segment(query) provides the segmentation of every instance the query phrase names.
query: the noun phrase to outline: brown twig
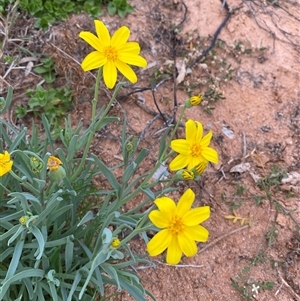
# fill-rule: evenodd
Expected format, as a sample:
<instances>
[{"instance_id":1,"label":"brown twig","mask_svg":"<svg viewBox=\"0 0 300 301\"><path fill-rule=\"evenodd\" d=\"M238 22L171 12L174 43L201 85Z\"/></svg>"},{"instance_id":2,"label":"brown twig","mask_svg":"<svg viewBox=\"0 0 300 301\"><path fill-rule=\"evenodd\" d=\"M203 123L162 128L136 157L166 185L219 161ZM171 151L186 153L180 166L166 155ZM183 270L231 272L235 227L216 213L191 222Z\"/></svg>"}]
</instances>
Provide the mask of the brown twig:
<instances>
[{"instance_id":1,"label":"brown twig","mask_svg":"<svg viewBox=\"0 0 300 301\"><path fill-rule=\"evenodd\" d=\"M250 227L248 226L250 225L245 225L245 226L235 229L229 232L222 235L210 243L204 246L198 253L198 254L202 253L209 248L210 248L216 244L220 241L229 236L243 230Z\"/></svg>"},{"instance_id":2,"label":"brown twig","mask_svg":"<svg viewBox=\"0 0 300 301\"><path fill-rule=\"evenodd\" d=\"M299 296L293 289L285 280L281 275L279 270L277 269L278 276L280 279L282 283L287 289L292 296L296 301L300 301L300 297ZM281 286L280 287L277 291L276 290L275 296L279 293Z\"/></svg>"}]
</instances>

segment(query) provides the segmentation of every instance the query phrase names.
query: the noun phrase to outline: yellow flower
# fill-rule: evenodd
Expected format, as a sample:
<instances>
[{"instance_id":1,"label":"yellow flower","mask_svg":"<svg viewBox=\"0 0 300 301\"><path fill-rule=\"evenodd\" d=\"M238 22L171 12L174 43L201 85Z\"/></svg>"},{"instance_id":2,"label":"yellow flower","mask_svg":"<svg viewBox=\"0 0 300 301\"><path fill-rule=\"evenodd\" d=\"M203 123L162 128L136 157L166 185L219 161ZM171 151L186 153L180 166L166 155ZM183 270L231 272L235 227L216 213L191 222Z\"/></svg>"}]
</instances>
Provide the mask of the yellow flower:
<instances>
[{"instance_id":1,"label":"yellow flower","mask_svg":"<svg viewBox=\"0 0 300 301\"><path fill-rule=\"evenodd\" d=\"M11 171L13 163L13 162L10 158L10 154L6 151L5 150L4 154L0 153L0 177L4 175L10 171Z\"/></svg>"},{"instance_id":2,"label":"yellow flower","mask_svg":"<svg viewBox=\"0 0 300 301\"><path fill-rule=\"evenodd\" d=\"M119 247L121 243L119 239L115 237L115 239L114 237L110 245L110 246L115 249Z\"/></svg>"},{"instance_id":3,"label":"yellow flower","mask_svg":"<svg viewBox=\"0 0 300 301\"><path fill-rule=\"evenodd\" d=\"M112 89L115 85L117 78L117 69L132 83L137 83L137 77L135 73L128 64L140 67L147 67L147 61L139 55L140 51L140 45L136 42L129 42L127 41L130 35L130 31L128 27L124 26L120 27L111 37L107 28L104 23L98 20L94 20L97 36L89 32L83 31L78 35L96 50L87 55L81 65L84 71L87 71L99 68L103 66L103 76L105 84L108 88Z\"/></svg>"},{"instance_id":4,"label":"yellow flower","mask_svg":"<svg viewBox=\"0 0 300 301\"><path fill-rule=\"evenodd\" d=\"M59 166L63 164L62 163L60 159L54 156L49 156L47 164L47 166L51 172L52 171L58 170Z\"/></svg>"},{"instance_id":5,"label":"yellow flower","mask_svg":"<svg viewBox=\"0 0 300 301\"><path fill-rule=\"evenodd\" d=\"M196 106L200 104L202 100L202 96L200 93L199 95L190 97L186 102L185 104L187 108L191 108L192 106Z\"/></svg>"},{"instance_id":6,"label":"yellow flower","mask_svg":"<svg viewBox=\"0 0 300 301\"><path fill-rule=\"evenodd\" d=\"M20 224L24 226L25 226L28 220L29 220L29 216L25 215L27 216L22 216L19 220Z\"/></svg>"},{"instance_id":7,"label":"yellow flower","mask_svg":"<svg viewBox=\"0 0 300 301\"><path fill-rule=\"evenodd\" d=\"M177 205L175 203L171 198L165 197L158 198L154 201L159 210L150 211L149 218L155 226L162 229L153 237L147 245L147 249L150 256L156 256L167 250L166 260L168 264L178 264L183 254L188 257L194 256L197 252L197 247L196 242L206 242L208 238L209 234L208 230L199 224L208 219L210 215L210 206L199 207L191 209L192 204L195 198L195 194L191 189L187 189L180 199Z\"/></svg>"},{"instance_id":8,"label":"yellow flower","mask_svg":"<svg viewBox=\"0 0 300 301\"><path fill-rule=\"evenodd\" d=\"M188 120L186 123L186 139L176 139L172 141L170 146L175 152L179 153L171 162L169 166L170 170L174 171L182 169L186 167L189 170L203 162L209 161L213 163L218 163L218 153L213 149L208 146L212 137L212 133L211 131L203 137L203 127L201 123L193 120Z\"/></svg>"},{"instance_id":9,"label":"yellow flower","mask_svg":"<svg viewBox=\"0 0 300 301\"><path fill-rule=\"evenodd\" d=\"M65 169L61 166L59 166L63 164L60 159L54 156L49 156L47 164L47 166L49 169L48 175L51 180L54 181L59 181L66 177L66 173Z\"/></svg>"}]
</instances>

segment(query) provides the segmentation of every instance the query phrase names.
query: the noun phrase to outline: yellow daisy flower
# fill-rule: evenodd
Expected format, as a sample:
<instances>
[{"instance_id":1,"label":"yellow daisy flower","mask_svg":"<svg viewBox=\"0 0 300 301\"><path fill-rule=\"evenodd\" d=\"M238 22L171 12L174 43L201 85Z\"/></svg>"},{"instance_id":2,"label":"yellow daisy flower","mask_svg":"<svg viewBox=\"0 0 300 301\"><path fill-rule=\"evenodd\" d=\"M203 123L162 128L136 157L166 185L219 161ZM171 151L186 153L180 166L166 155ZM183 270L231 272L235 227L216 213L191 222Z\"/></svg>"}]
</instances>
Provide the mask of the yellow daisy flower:
<instances>
[{"instance_id":1,"label":"yellow daisy flower","mask_svg":"<svg viewBox=\"0 0 300 301\"><path fill-rule=\"evenodd\" d=\"M155 200L154 202L157 206L159 210L150 211L149 218L155 226L162 229L151 239L147 245L147 249L150 256L156 256L167 250L166 260L168 264L178 264L183 254L188 257L194 256L197 252L197 247L196 242L206 242L208 238L209 234L208 230L199 224L208 219L210 215L210 206L199 207L191 209L192 204L195 198L195 194L191 189L187 189L180 199L177 205L175 203L170 197L162 197Z\"/></svg>"},{"instance_id":2,"label":"yellow daisy flower","mask_svg":"<svg viewBox=\"0 0 300 301\"><path fill-rule=\"evenodd\" d=\"M174 171L182 169L186 167L190 170L194 167L204 162L208 161L214 163L218 163L218 153L213 149L208 146L212 137L212 133L211 131L203 137L203 127L201 123L193 120L188 120L186 123L186 139L176 139L171 141L171 147L175 152L179 153L171 162L169 166L170 170Z\"/></svg>"},{"instance_id":3,"label":"yellow daisy flower","mask_svg":"<svg viewBox=\"0 0 300 301\"><path fill-rule=\"evenodd\" d=\"M6 151L5 150L4 154L0 153L0 177L4 175L10 171L11 171L13 163L13 162L10 158L10 154Z\"/></svg>"},{"instance_id":4,"label":"yellow daisy flower","mask_svg":"<svg viewBox=\"0 0 300 301\"><path fill-rule=\"evenodd\" d=\"M52 171L58 170L59 166L63 164L62 163L60 159L54 156L49 156L47 164L47 166L51 172Z\"/></svg>"},{"instance_id":5,"label":"yellow daisy flower","mask_svg":"<svg viewBox=\"0 0 300 301\"><path fill-rule=\"evenodd\" d=\"M81 32L79 36L96 50L86 56L81 65L84 71L87 71L99 68L103 66L103 76L105 85L111 89L114 87L117 79L117 69L132 83L137 83L137 77L135 73L128 64L140 67L147 67L147 61L139 55L140 51L140 45L136 42L127 42L130 35L130 31L128 27L124 26L120 27L111 37L107 28L104 23L98 20L94 20L97 36L89 32L85 31Z\"/></svg>"}]
</instances>

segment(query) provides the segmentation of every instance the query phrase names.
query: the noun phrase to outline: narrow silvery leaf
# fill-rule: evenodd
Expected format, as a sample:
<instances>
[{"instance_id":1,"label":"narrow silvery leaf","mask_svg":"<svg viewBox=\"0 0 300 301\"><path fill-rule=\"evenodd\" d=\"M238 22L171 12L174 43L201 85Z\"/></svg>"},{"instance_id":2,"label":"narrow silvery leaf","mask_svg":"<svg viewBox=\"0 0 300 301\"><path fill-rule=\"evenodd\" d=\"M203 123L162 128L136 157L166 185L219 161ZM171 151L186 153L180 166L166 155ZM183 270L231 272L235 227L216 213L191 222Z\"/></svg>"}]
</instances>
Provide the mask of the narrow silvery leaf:
<instances>
[{"instance_id":1,"label":"narrow silvery leaf","mask_svg":"<svg viewBox=\"0 0 300 301\"><path fill-rule=\"evenodd\" d=\"M88 211L80 221L77 225L77 227L78 227L93 219L94 219L94 215L92 211Z\"/></svg>"},{"instance_id":2,"label":"narrow silvery leaf","mask_svg":"<svg viewBox=\"0 0 300 301\"><path fill-rule=\"evenodd\" d=\"M65 268L67 272L71 269L73 260L74 246L74 244L70 236L69 236L67 240L65 251L65 263L66 267Z\"/></svg>"},{"instance_id":3,"label":"narrow silvery leaf","mask_svg":"<svg viewBox=\"0 0 300 301\"><path fill-rule=\"evenodd\" d=\"M75 277L73 281L71 289L70 289L68 297L66 301L72 301L72 298L75 291L78 287L79 282L80 282L82 277L80 272L78 270L75 275Z\"/></svg>"},{"instance_id":4,"label":"narrow silvery leaf","mask_svg":"<svg viewBox=\"0 0 300 301\"><path fill-rule=\"evenodd\" d=\"M14 251L12 259L11 259L9 267L5 277L4 282L14 275L17 268L18 267L22 252L24 244L24 240L19 240L16 245L14 249Z\"/></svg>"},{"instance_id":5,"label":"narrow silvery leaf","mask_svg":"<svg viewBox=\"0 0 300 301\"><path fill-rule=\"evenodd\" d=\"M5 295L11 284L16 282L25 278L32 278L34 277L43 278L45 273L43 270L35 269L27 269L25 270L20 272L11 277L5 281L4 280L2 284L0 287L0 297ZM39 301L42 300L44 299L39 299Z\"/></svg>"},{"instance_id":6,"label":"narrow silvery leaf","mask_svg":"<svg viewBox=\"0 0 300 301\"><path fill-rule=\"evenodd\" d=\"M36 226L32 225L31 228L31 232L35 237L38 243L38 248L36 252L35 251L34 256L36 256L36 259L39 260L41 259L44 251L45 245L45 241L43 236L40 230Z\"/></svg>"},{"instance_id":7,"label":"narrow silvery leaf","mask_svg":"<svg viewBox=\"0 0 300 301\"><path fill-rule=\"evenodd\" d=\"M9 240L7 244L8 244L8 247L20 234L21 233L24 231L26 231L26 228L25 228L21 225L20 224L18 229Z\"/></svg>"}]
</instances>

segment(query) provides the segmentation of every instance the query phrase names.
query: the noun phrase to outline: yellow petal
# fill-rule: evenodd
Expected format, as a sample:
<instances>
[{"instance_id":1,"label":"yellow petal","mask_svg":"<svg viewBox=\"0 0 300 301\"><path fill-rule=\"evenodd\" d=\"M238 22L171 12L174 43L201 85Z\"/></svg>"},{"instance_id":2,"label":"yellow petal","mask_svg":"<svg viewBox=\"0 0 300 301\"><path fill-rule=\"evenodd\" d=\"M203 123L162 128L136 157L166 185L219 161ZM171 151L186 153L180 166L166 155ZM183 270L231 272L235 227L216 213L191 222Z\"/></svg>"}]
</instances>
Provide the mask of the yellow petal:
<instances>
[{"instance_id":1,"label":"yellow petal","mask_svg":"<svg viewBox=\"0 0 300 301\"><path fill-rule=\"evenodd\" d=\"M210 207L208 206L202 206L204 207L199 207L189 210L186 214L182 216L183 222L186 226L194 226L199 224L206 220L210 217Z\"/></svg>"},{"instance_id":2,"label":"yellow petal","mask_svg":"<svg viewBox=\"0 0 300 301\"><path fill-rule=\"evenodd\" d=\"M187 236L192 240L200 242L205 242L207 241L209 236L209 232L207 229L200 225L194 225L196 226L187 227L185 228L183 233Z\"/></svg>"},{"instance_id":3,"label":"yellow petal","mask_svg":"<svg viewBox=\"0 0 300 301\"><path fill-rule=\"evenodd\" d=\"M191 119L187 121L185 125L186 140L190 143L195 143L196 131L197 131L196 124L193 120L191 120Z\"/></svg>"},{"instance_id":4,"label":"yellow petal","mask_svg":"<svg viewBox=\"0 0 300 301\"><path fill-rule=\"evenodd\" d=\"M116 66L119 71L132 83L136 83L137 81L137 77L135 73L134 72L131 67L130 67L125 63L119 60L116 60L115 63Z\"/></svg>"},{"instance_id":5,"label":"yellow petal","mask_svg":"<svg viewBox=\"0 0 300 301\"><path fill-rule=\"evenodd\" d=\"M190 156L188 167L187 167L189 170L200 164L204 159L205 161L205 158L201 156L196 157Z\"/></svg>"},{"instance_id":6,"label":"yellow petal","mask_svg":"<svg viewBox=\"0 0 300 301\"><path fill-rule=\"evenodd\" d=\"M174 201L171 198L167 197L160 197L162 198L157 198L154 202L158 208L162 213L168 213L173 214L176 210L176 205Z\"/></svg>"},{"instance_id":7,"label":"yellow petal","mask_svg":"<svg viewBox=\"0 0 300 301\"><path fill-rule=\"evenodd\" d=\"M3 162L8 163L10 160L10 155L8 151L4 151L4 154L0 154L0 161Z\"/></svg>"},{"instance_id":8,"label":"yellow petal","mask_svg":"<svg viewBox=\"0 0 300 301\"><path fill-rule=\"evenodd\" d=\"M200 162L200 163L195 166L196 171L199 175L203 174L203 173L207 167L208 166L208 162L205 158L205 160Z\"/></svg>"},{"instance_id":9,"label":"yellow petal","mask_svg":"<svg viewBox=\"0 0 300 301\"><path fill-rule=\"evenodd\" d=\"M101 43L102 47L102 49L111 45L111 41L110 34L107 28L102 21L96 20L94 21L97 35Z\"/></svg>"},{"instance_id":10,"label":"yellow petal","mask_svg":"<svg viewBox=\"0 0 300 301\"><path fill-rule=\"evenodd\" d=\"M127 41L130 35L130 31L128 27L124 26L122 26L114 33L111 39L111 45L117 49L118 51L119 49L119 47L123 46Z\"/></svg>"},{"instance_id":11,"label":"yellow petal","mask_svg":"<svg viewBox=\"0 0 300 301\"><path fill-rule=\"evenodd\" d=\"M118 52L120 53L124 52L126 53L139 54L140 52L140 47L138 43L136 42L127 42L127 43L119 47L118 48Z\"/></svg>"},{"instance_id":12,"label":"yellow petal","mask_svg":"<svg viewBox=\"0 0 300 301\"><path fill-rule=\"evenodd\" d=\"M96 51L93 51L95 52L92 52L86 56L81 65L83 70L86 71L97 69L105 64L107 60L100 52Z\"/></svg>"},{"instance_id":13,"label":"yellow petal","mask_svg":"<svg viewBox=\"0 0 300 301\"><path fill-rule=\"evenodd\" d=\"M156 210L154 210L150 212L149 217L150 220L156 227L161 228L167 228L170 220L172 216L173 215L171 215L167 213L161 213L163 212Z\"/></svg>"},{"instance_id":14,"label":"yellow petal","mask_svg":"<svg viewBox=\"0 0 300 301\"><path fill-rule=\"evenodd\" d=\"M103 77L105 85L110 89L111 89L115 86L117 78L117 70L115 64L111 61L108 60L105 64L103 68Z\"/></svg>"},{"instance_id":15,"label":"yellow petal","mask_svg":"<svg viewBox=\"0 0 300 301\"><path fill-rule=\"evenodd\" d=\"M182 251L178 243L177 237L175 236L173 236L171 242L168 247L166 260L168 264L174 265L179 263L182 256Z\"/></svg>"},{"instance_id":16,"label":"yellow petal","mask_svg":"<svg viewBox=\"0 0 300 301\"><path fill-rule=\"evenodd\" d=\"M9 172L12 168L12 164L14 163L11 162L9 163L8 163L4 166L0 166L0 177L4 175Z\"/></svg>"},{"instance_id":17,"label":"yellow petal","mask_svg":"<svg viewBox=\"0 0 300 301\"><path fill-rule=\"evenodd\" d=\"M162 253L165 249L169 247L170 243L171 243L172 237L167 229L165 229L154 235L154 236L149 242L147 245L147 250L150 256L156 256Z\"/></svg>"},{"instance_id":18,"label":"yellow petal","mask_svg":"<svg viewBox=\"0 0 300 301\"><path fill-rule=\"evenodd\" d=\"M147 66L147 62L142 56L129 52L118 52L118 59L123 62L128 64L140 67L145 67Z\"/></svg>"},{"instance_id":19,"label":"yellow petal","mask_svg":"<svg viewBox=\"0 0 300 301\"><path fill-rule=\"evenodd\" d=\"M202 139L200 143L201 146L203 147L207 147L209 144L211 140L212 136L212 131L209 131Z\"/></svg>"},{"instance_id":20,"label":"yellow petal","mask_svg":"<svg viewBox=\"0 0 300 301\"><path fill-rule=\"evenodd\" d=\"M177 206L177 211L178 216L182 217L185 216L186 213L189 212L193 203L195 198L195 193L191 190L193 189L188 188L180 198L178 203Z\"/></svg>"},{"instance_id":21,"label":"yellow petal","mask_svg":"<svg viewBox=\"0 0 300 301\"><path fill-rule=\"evenodd\" d=\"M189 160L191 157L192 156L188 156L180 154L179 154L170 162L169 167L171 171L174 171L179 170L184 168L189 164Z\"/></svg>"},{"instance_id":22,"label":"yellow petal","mask_svg":"<svg viewBox=\"0 0 300 301\"><path fill-rule=\"evenodd\" d=\"M190 144L184 139L174 139L176 140L172 140L170 146L174 151L184 155L189 155L191 152Z\"/></svg>"},{"instance_id":23,"label":"yellow petal","mask_svg":"<svg viewBox=\"0 0 300 301\"><path fill-rule=\"evenodd\" d=\"M213 149L209 147L205 147L204 149L203 147L202 153L203 157L207 160L213 163L217 164L218 162L218 153Z\"/></svg>"},{"instance_id":24,"label":"yellow petal","mask_svg":"<svg viewBox=\"0 0 300 301\"><path fill-rule=\"evenodd\" d=\"M197 129L195 137L195 141L199 142L202 138L203 134L203 127L201 123L196 121Z\"/></svg>"},{"instance_id":25,"label":"yellow petal","mask_svg":"<svg viewBox=\"0 0 300 301\"><path fill-rule=\"evenodd\" d=\"M0 152L0 177L4 175L9 172L12 168L13 162L14 161L10 160L10 155L6 150L3 155Z\"/></svg>"},{"instance_id":26,"label":"yellow petal","mask_svg":"<svg viewBox=\"0 0 300 301\"><path fill-rule=\"evenodd\" d=\"M185 232L182 232L178 234L178 243L183 253L188 257L194 256L197 252L197 246L194 240L190 239L190 237L185 235L184 236Z\"/></svg>"},{"instance_id":27,"label":"yellow petal","mask_svg":"<svg viewBox=\"0 0 300 301\"><path fill-rule=\"evenodd\" d=\"M100 40L95 35L91 33L86 31L82 31L81 33L80 31L79 37L81 38L91 46L95 49L101 52L103 52L104 49L102 44Z\"/></svg>"}]
</instances>

